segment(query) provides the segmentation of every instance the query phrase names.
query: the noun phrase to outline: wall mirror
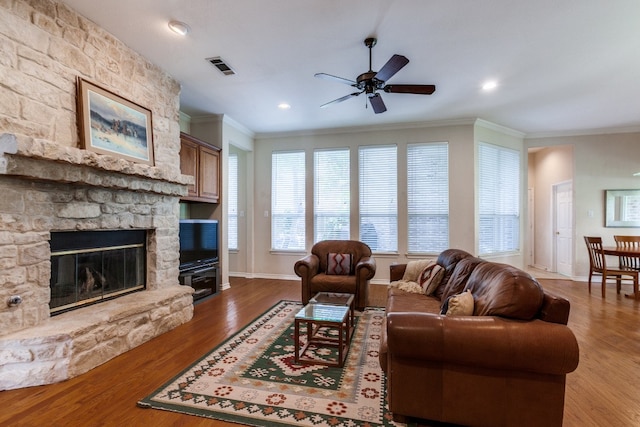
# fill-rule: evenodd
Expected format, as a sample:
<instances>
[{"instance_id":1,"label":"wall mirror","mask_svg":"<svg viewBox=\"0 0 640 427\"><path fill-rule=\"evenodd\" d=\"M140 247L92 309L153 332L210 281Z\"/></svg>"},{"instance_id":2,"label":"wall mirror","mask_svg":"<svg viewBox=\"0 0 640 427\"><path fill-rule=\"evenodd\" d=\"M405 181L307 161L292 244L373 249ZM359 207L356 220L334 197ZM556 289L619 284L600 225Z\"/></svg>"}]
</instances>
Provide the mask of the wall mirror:
<instances>
[{"instance_id":1,"label":"wall mirror","mask_svg":"<svg viewBox=\"0 0 640 427\"><path fill-rule=\"evenodd\" d=\"M605 227L640 227L640 190L605 190Z\"/></svg>"}]
</instances>

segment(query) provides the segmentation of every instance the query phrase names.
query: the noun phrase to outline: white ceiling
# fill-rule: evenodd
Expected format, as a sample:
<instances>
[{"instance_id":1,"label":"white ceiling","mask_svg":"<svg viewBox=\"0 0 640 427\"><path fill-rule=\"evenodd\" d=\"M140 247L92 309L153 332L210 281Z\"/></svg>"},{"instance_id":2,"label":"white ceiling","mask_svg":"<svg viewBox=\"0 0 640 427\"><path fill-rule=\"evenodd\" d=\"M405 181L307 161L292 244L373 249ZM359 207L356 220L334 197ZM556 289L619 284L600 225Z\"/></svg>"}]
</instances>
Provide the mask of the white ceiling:
<instances>
[{"instance_id":1,"label":"white ceiling","mask_svg":"<svg viewBox=\"0 0 640 427\"><path fill-rule=\"evenodd\" d=\"M62 0L175 77L182 85L181 110L189 115L224 114L257 133L473 118L480 118L532 135L599 130L606 128L640 128L640 0L336 0ZM351 79L368 70L368 50L362 42L368 35L379 39L373 50L373 70L378 70L395 53L409 57L410 63L390 79L389 83L434 84L438 87L434 95L382 94L389 111L375 115L363 95L321 110L320 105L354 91L349 86L313 77L315 73L322 72ZM204 59L220 55L238 74L226 77ZM174 19L186 22L192 30L185 38L168 31L167 22ZM481 85L488 79L497 79L499 86L491 93L482 92ZM281 101L293 106L285 111L276 108Z\"/></svg>"}]
</instances>

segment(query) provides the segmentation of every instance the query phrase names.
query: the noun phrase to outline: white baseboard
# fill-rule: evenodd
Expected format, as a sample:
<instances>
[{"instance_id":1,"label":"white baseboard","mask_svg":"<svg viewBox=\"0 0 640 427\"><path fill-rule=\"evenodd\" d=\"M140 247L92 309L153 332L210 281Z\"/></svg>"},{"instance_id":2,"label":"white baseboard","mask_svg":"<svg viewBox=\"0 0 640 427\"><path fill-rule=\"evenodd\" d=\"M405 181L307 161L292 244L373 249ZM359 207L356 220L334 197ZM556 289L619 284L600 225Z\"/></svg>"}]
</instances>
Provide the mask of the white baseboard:
<instances>
[{"instance_id":1,"label":"white baseboard","mask_svg":"<svg viewBox=\"0 0 640 427\"><path fill-rule=\"evenodd\" d=\"M259 279L283 280L290 281L299 281L300 277L293 275L270 274L266 273L257 273L235 272L229 272L229 277L238 277L250 279L254 278ZM371 284L384 285L388 285L390 280L386 279L375 279L375 278L370 281Z\"/></svg>"}]
</instances>

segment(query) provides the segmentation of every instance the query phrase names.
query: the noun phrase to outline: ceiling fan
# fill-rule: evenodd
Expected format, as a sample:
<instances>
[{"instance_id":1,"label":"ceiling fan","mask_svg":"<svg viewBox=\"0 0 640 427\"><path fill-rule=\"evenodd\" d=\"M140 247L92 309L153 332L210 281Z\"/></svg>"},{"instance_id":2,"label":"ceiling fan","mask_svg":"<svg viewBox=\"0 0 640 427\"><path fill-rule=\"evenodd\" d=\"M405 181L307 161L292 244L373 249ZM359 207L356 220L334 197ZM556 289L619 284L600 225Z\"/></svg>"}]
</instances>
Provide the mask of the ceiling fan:
<instances>
[{"instance_id":1,"label":"ceiling fan","mask_svg":"<svg viewBox=\"0 0 640 427\"><path fill-rule=\"evenodd\" d=\"M377 38L370 37L364 40L364 44L369 48L369 71L361 74L357 77L355 81L324 73L316 73L315 77L346 84L359 90L357 91L319 106L323 108L342 102L365 92L373 109L376 114L382 113L387 110L383 100L378 91L381 90L387 93L402 93L428 95L432 94L436 89L435 85L392 84L392 85L384 84L401 69L409 63L409 59L401 55L394 54L378 72L372 71L372 48L377 44Z\"/></svg>"}]
</instances>

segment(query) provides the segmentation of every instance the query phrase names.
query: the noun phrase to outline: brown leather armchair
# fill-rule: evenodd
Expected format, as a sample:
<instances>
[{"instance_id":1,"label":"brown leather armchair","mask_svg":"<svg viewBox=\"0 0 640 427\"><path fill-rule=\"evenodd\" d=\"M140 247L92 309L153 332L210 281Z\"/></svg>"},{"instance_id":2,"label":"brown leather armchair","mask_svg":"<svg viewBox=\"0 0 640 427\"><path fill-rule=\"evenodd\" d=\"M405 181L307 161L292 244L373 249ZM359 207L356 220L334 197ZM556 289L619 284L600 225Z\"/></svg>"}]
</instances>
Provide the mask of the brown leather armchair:
<instances>
[{"instance_id":1,"label":"brown leather armchair","mask_svg":"<svg viewBox=\"0 0 640 427\"><path fill-rule=\"evenodd\" d=\"M354 301L356 309L362 310L367 304L369 280L375 276L376 264L369 246L362 242L351 240L326 240L316 243L312 248L311 253L295 263L294 271L301 278L302 286L302 303L307 304L310 298L319 292L332 292L349 293L355 295ZM351 272L347 275L341 275L327 274L328 258L329 253L346 254L351 254Z\"/></svg>"}]
</instances>

